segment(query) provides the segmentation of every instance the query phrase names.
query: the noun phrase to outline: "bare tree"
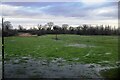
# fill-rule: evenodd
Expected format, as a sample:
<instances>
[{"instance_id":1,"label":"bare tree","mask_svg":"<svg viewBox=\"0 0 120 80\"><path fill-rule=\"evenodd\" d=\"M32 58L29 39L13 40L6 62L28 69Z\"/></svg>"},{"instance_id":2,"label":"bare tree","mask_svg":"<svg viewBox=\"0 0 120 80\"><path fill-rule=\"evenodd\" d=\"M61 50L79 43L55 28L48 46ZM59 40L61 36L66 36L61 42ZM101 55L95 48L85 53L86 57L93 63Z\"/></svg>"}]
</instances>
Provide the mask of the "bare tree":
<instances>
[{"instance_id":1,"label":"bare tree","mask_svg":"<svg viewBox=\"0 0 120 80\"><path fill-rule=\"evenodd\" d=\"M53 28L54 23L52 22L48 22L47 24L51 30L52 26Z\"/></svg>"},{"instance_id":2,"label":"bare tree","mask_svg":"<svg viewBox=\"0 0 120 80\"><path fill-rule=\"evenodd\" d=\"M61 28L57 25L53 26L53 28L56 32L56 38L54 39L58 40L57 33L58 35L58 30Z\"/></svg>"},{"instance_id":3,"label":"bare tree","mask_svg":"<svg viewBox=\"0 0 120 80\"><path fill-rule=\"evenodd\" d=\"M23 30L23 28L20 24L18 27L19 27L19 30Z\"/></svg>"},{"instance_id":4,"label":"bare tree","mask_svg":"<svg viewBox=\"0 0 120 80\"><path fill-rule=\"evenodd\" d=\"M3 27L4 31L7 31L13 28L13 27L10 21L7 21L3 22Z\"/></svg>"},{"instance_id":5,"label":"bare tree","mask_svg":"<svg viewBox=\"0 0 120 80\"><path fill-rule=\"evenodd\" d=\"M68 24L63 24L62 26L62 30L63 30L65 34L67 30L67 28L70 26Z\"/></svg>"},{"instance_id":6,"label":"bare tree","mask_svg":"<svg viewBox=\"0 0 120 80\"><path fill-rule=\"evenodd\" d=\"M63 23L62 28L66 30L69 26L68 24L64 24Z\"/></svg>"},{"instance_id":7,"label":"bare tree","mask_svg":"<svg viewBox=\"0 0 120 80\"><path fill-rule=\"evenodd\" d=\"M43 25L39 24L37 26L39 31L40 29L41 31L42 26Z\"/></svg>"}]
</instances>

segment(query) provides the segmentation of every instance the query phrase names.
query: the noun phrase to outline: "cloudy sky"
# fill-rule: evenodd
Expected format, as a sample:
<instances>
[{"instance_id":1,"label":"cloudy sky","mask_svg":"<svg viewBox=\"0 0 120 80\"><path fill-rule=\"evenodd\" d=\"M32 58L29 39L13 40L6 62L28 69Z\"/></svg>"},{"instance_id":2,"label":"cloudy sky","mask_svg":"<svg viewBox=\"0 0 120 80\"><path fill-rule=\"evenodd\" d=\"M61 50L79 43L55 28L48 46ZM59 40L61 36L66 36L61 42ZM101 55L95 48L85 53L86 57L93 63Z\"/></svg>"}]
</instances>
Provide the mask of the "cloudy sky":
<instances>
[{"instance_id":1,"label":"cloudy sky","mask_svg":"<svg viewBox=\"0 0 120 80\"><path fill-rule=\"evenodd\" d=\"M95 1L95 0L91 2L88 0L82 0L78 2L2 2L0 9L1 12L2 10L2 14L5 18L5 20L9 20L15 28L17 28L19 24L23 26L28 28L33 26L37 26L37 24L41 24L43 25L48 22L53 22L57 25L68 24L72 26L77 26L83 24L99 25L101 24L115 26L117 27L118 25L118 2L116 1L111 1L109 2L105 0L99 0Z\"/></svg>"}]
</instances>

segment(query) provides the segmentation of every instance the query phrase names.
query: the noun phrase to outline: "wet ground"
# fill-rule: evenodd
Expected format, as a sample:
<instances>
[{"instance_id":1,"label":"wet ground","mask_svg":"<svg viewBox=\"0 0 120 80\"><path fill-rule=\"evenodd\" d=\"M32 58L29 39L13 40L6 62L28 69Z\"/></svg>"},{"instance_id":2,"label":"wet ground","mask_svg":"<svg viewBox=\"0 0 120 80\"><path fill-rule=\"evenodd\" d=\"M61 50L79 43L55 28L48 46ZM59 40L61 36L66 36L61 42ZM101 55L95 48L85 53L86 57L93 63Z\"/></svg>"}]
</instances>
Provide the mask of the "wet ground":
<instances>
[{"instance_id":1,"label":"wet ground","mask_svg":"<svg viewBox=\"0 0 120 80\"><path fill-rule=\"evenodd\" d=\"M20 58L12 58L11 60L7 61L5 61L5 66L4 64L5 72L5 78L104 78L100 75L99 71L111 68L113 67L101 67L100 65L94 64L83 64L76 62L72 63L68 63L67 61L62 58L55 58L52 60L48 60L40 58L41 59L34 59L30 57L24 57Z\"/></svg>"},{"instance_id":2,"label":"wet ground","mask_svg":"<svg viewBox=\"0 0 120 80\"><path fill-rule=\"evenodd\" d=\"M92 47L97 47L93 45L81 44L69 44L65 46L72 47L77 47L81 48Z\"/></svg>"}]
</instances>

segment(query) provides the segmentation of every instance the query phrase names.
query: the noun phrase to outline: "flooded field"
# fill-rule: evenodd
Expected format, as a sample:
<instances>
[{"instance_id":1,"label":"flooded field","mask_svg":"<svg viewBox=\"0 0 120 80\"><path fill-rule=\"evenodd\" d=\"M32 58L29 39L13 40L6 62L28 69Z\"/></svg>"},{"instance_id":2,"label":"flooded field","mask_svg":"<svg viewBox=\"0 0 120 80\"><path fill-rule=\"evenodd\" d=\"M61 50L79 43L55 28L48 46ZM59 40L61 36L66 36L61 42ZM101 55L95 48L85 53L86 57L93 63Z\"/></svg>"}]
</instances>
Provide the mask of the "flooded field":
<instances>
[{"instance_id":1,"label":"flooded field","mask_svg":"<svg viewBox=\"0 0 120 80\"><path fill-rule=\"evenodd\" d=\"M33 37L5 37L5 54L4 52L5 59L5 63L4 67L5 69L5 73L4 77L9 78L57 78L85 78L85 79L89 78L93 79L94 78L106 78L106 75L110 72L104 72L111 69L115 69L119 67L118 65L120 64L118 58L118 41L117 36L90 36L70 35L58 35L59 40L53 40L54 36L55 35L43 35L45 36ZM115 72L115 70L112 71ZM102 70L102 75L101 73Z\"/></svg>"},{"instance_id":2,"label":"flooded field","mask_svg":"<svg viewBox=\"0 0 120 80\"><path fill-rule=\"evenodd\" d=\"M76 78L78 77L83 78L101 78L101 77L99 73L99 65L91 64L86 64L72 63L68 64L70 63L68 63L64 60L60 58L58 59L56 59L49 61L41 59L42 60L37 60L29 58L25 57L27 58L21 59L23 58L19 59L15 59L8 61L10 62L5 62L5 75L7 79L7 77L9 78L13 78L13 77L15 78L20 77L18 78L23 77L30 78L35 77L42 78L40 77L45 78L71 78L69 77L73 78L75 77Z\"/></svg>"},{"instance_id":3,"label":"flooded field","mask_svg":"<svg viewBox=\"0 0 120 80\"><path fill-rule=\"evenodd\" d=\"M70 63L66 60L62 58L55 58L51 60L44 59L40 58L38 59L34 59L30 57L22 57L20 58L14 58L8 61L5 61L5 75L3 75L7 78L83 78L88 79L101 78L101 80L102 80L106 77L102 77L104 76L100 74L101 70L102 72L104 71L120 67L116 65L111 67L112 66L102 66L98 64L87 64L76 62L72 62Z\"/></svg>"}]
</instances>

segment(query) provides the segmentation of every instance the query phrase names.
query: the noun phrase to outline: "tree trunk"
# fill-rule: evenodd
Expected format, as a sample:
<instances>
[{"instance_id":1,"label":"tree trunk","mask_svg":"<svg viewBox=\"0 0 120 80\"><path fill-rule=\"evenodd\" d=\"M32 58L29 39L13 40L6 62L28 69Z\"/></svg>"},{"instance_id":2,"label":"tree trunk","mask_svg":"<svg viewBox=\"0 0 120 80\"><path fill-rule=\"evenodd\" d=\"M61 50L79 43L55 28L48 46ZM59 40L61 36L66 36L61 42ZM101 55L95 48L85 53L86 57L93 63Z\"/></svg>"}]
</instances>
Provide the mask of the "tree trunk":
<instances>
[{"instance_id":1,"label":"tree trunk","mask_svg":"<svg viewBox=\"0 0 120 80\"><path fill-rule=\"evenodd\" d=\"M57 33L57 29L56 32L56 40L58 40Z\"/></svg>"},{"instance_id":2,"label":"tree trunk","mask_svg":"<svg viewBox=\"0 0 120 80\"><path fill-rule=\"evenodd\" d=\"M57 41L57 35L56 33L56 38L55 38Z\"/></svg>"}]
</instances>

